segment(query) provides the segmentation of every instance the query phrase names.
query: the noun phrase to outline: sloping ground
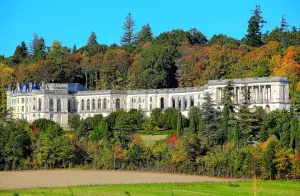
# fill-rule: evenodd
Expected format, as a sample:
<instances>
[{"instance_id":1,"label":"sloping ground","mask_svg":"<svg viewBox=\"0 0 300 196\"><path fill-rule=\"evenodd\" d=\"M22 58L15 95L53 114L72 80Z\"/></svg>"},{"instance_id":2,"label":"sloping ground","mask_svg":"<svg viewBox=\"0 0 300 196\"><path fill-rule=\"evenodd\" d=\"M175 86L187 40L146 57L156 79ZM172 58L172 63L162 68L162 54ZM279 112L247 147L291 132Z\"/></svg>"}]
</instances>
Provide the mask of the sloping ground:
<instances>
[{"instance_id":1,"label":"sloping ground","mask_svg":"<svg viewBox=\"0 0 300 196\"><path fill-rule=\"evenodd\" d=\"M206 182L204 181L216 182L233 181L233 179L219 178L208 177L204 176L200 176L177 174L158 173L142 172L118 171L111 171L77 170L50 170L48 171L29 171L7 172L0 172L0 190L15 189L31 188L42 187L61 187L81 185L92 185L115 184L129 184L152 183L163 183L186 182Z\"/></svg>"},{"instance_id":2,"label":"sloping ground","mask_svg":"<svg viewBox=\"0 0 300 196\"><path fill-rule=\"evenodd\" d=\"M157 141L166 139L169 136L167 135L150 135L152 136L148 135L141 135L142 140L143 140L146 147L153 146Z\"/></svg>"}]
</instances>

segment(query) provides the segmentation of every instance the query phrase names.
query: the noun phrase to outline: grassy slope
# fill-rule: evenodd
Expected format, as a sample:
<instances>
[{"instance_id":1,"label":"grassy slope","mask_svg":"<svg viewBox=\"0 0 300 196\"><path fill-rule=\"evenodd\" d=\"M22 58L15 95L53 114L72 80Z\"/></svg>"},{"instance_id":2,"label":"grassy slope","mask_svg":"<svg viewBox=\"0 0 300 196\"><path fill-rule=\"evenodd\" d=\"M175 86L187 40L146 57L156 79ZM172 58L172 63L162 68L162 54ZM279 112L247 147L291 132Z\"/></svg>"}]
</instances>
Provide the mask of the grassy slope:
<instances>
[{"instance_id":1,"label":"grassy slope","mask_svg":"<svg viewBox=\"0 0 300 196\"><path fill-rule=\"evenodd\" d=\"M138 130L136 133L140 135L142 138L146 147L153 146L155 143L157 141L166 139L169 135L176 134L176 130L168 130L158 131L154 132L152 136L150 138L150 135L145 132L147 131L143 130Z\"/></svg>"},{"instance_id":2,"label":"grassy slope","mask_svg":"<svg viewBox=\"0 0 300 196\"><path fill-rule=\"evenodd\" d=\"M228 183L224 182L203 182L201 183L188 183L166 184L154 184L114 185L92 186L67 187L63 188L43 188L23 190L18 190L0 191L0 195L13 195L13 193L18 192L20 196L37 195L66 196L64 195L85 196L99 195L104 196L124 195L125 191L128 191L132 196L136 195L141 196L149 196L160 195L164 196L176 195L180 196L201 195L253 195L253 182L238 182L239 187L230 187ZM282 195L293 196L300 195L300 181L262 181L257 183L257 195L269 195L276 196Z\"/></svg>"}]
</instances>

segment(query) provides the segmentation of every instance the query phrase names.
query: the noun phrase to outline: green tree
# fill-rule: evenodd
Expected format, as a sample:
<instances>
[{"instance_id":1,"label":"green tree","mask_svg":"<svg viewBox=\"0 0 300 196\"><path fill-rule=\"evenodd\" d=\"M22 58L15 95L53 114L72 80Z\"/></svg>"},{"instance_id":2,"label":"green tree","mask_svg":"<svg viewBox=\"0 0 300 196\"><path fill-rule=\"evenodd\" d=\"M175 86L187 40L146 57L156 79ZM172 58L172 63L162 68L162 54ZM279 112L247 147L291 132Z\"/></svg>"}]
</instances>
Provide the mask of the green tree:
<instances>
[{"instance_id":1,"label":"green tree","mask_svg":"<svg viewBox=\"0 0 300 196\"><path fill-rule=\"evenodd\" d=\"M75 54L77 52L77 48L75 44L74 43L72 50L72 54Z\"/></svg>"},{"instance_id":2,"label":"green tree","mask_svg":"<svg viewBox=\"0 0 300 196\"><path fill-rule=\"evenodd\" d=\"M96 44L98 44L97 41L97 37L95 33L96 32L91 32L91 33L88 39L86 46L91 47Z\"/></svg>"},{"instance_id":3,"label":"green tree","mask_svg":"<svg viewBox=\"0 0 300 196\"><path fill-rule=\"evenodd\" d=\"M132 47L132 45L136 38L136 36L134 32L135 22L132 18L131 13L129 13L126 17L126 19L123 25L123 28L124 32L120 42L121 42L122 45L128 46Z\"/></svg>"},{"instance_id":4,"label":"green tree","mask_svg":"<svg viewBox=\"0 0 300 196\"><path fill-rule=\"evenodd\" d=\"M80 116L79 114L75 114L73 115L69 115L68 122L68 124L72 129L76 130L76 129L80 124Z\"/></svg>"},{"instance_id":5,"label":"green tree","mask_svg":"<svg viewBox=\"0 0 300 196\"><path fill-rule=\"evenodd\" d=\"M178 137L182 137L184 133L184 130L183 119L182 115L180 111L178 111L177 118L177 133Z\"/></svg>"},{"instance_id":6,"label":"green tree","mask_svg":"<svg viewBox=\"0 0 300 196\"><path fill-rule=\"evenodd\" d=\"M12 58L13 58L13 62L16 64L18 64L24 59L28 56L28 50L26 45L24 41L23 42L22 40L21 45L18 45L15 50L14 54Z\"/></svg>"},{"instance_id":7,"label":"green tree","mask_svg":"<svg viewBox=\"0 0 300 196\"><path fill-rule=\"evenodd\" d=\"M215 109L212 98L210 93L206 92L203 97L204 101L202 107L202 119L204 128L202 133L201 133L204 138L209 146L214 146L212 145L218 144L219 139L221 138L220 127L220 115L218 110L216 109Z\"/></svg>"},{"instance_id":8,"label":"green tree","mask_svg":"<svg viewBox=\"0 0 300 196\"><path fill-rule=\"evenodd\" d=\"M273 179L275 176L276 172L275 159L275 155L276 151L277 141L271 138L270 139L267 146L266 150L263 152L262 157L262 165L265 171L265 178Z\"/></svg>"},{"instance_id":9,"label":"green tree","mask_svg":"<svg viewBox=\"0 0 300 196\"><path fill-rule=\"evenodd\" d=\"M1 168L1 162L4 166L4 170L14 170L23 166L22 164L23 160L24 160L31 157L32 149L31 150L32 145L31 130L26 122L22 120L15 120L5 125L0 132L0 156L1 154L0 161L0 170Z\"/></svg>"},{"instance_id":10,"label":"green tree","mask_svg":"<svg viewBox=\"0 0 300 196\"><path fill-rule=\"evenodd\" d=\"M263 26L264 22L265 24L266 22L261 15L262 13L259 5L256 5L256 6L255 10L252 10L253 14L248 22L248 28L247 32L248 32L245 37L245 40L246 44L247 44L254 47L258 47L262 45L263 45L262 38L262 34L261 30Z\"/></svg>"},{"instance_id":11,"label":"green tree","mask_svg":"<svg viewBox=\"0 0 300 196\"><path fill-rule=\"evenodd\" d=\"M189 111L189 115L188 115L190 123L189 124L189 130L191 133L198 134L198 133L200 130L200 121L202 113L201 112L200 108L196 107L191 107Z\"/></svg>"},{"instance_id":12,"label":"green tree","mask_svg":"<svg viewBox=\"0 0 300 196\"><path fill-rule=\"evenodd\" d=\"M153 36L151 28L148 22L146 25L142 26L142 29L138 34L137 40L139 44L142 43L150 42L152 40Z\"/></svg>"},{"instance_id":13,"label":"green tree","mask_svg":"<svg viewBox=\"0 0 300 196\"><path fill-rule=\"evenodd\" d=\"M41 130L38 134L37 142L36 147L36 155L39 166L47 168L65 168L71 166L72 166L73 161L74 157L74 146L70 144L66 137L63 134L62 128L59 125L56 124L48 126L45 130Z\"/></svg>"},{"instance_id":14,"label":"green tree","mask_svg":"<svg viewBox=\"0 0 300 196\"><path fill-rule=\"evenodd\" d=\"M239 43L239 41L231 37L229 37L225 35L221 34L216 34L218 35L213 35L211 39L209 40L208 45L210 45L210 46L214 44L223 45L227 44L231 44L238 45Z\"/></svg>"},{"instance_id":15,"label":"green tree","mask_svg":"<svg viewBox=\"0 0 300 196\"><path fill-rule=\"evenodd\" d=\"M299 121L295 118L293 118L290 123L290 144L290 148L299 150L300 148L300 121Z\"/></svg>"},{"instance_id":16,"label":"green tree","mask_svg":"<svg viewBox=\"0 0 300 196\"><path fill-rule=\"evenodd\" d=\"M207 40L206 36L205 36L199 31L195 28L191 28L188 32L188 37L189 43L193 45L194 44L198 44L202 45L206 44L208 40Z\"/></svg>"},{"instance_id":17,"label":"green tree","mask_svg":"<svg viewBox=\"0 0 300 196\"><path fill-rule=\"evenodd\" d=\"M141 52L140 58L141 72L141 82L142 87L147 89L152 88L168 88L177 87L176 72L175 59L178 55L177 50L172 47L168 45L159 45L155 44L150 46Z\"/></svg>"},{"instance_id":18,"label":"green tree","mask_svg":"<svg viewBox=\"0 0 300 196\"><path fill-rule=\"evenodd\" d=\"M163 112L160 116L158 120L158 126L166 130L170 129L174 129L174 131L177 127L177 116L178 112L177 109L173 108L168 108L163 111Z\"/></svg>"},{"instance_id":19,"label":"green tree","mask_svg":"<svg viewBox=\"0 0 300 196\"><path fill-rule=\"evenodd\" d=\"M34 37L31 43L30 48L30 53L33 58L34 62L35 62L46 59L46 47L45 42L43 38L38 36L35 32L34 34Z\"/></svg>"}]
</instances>

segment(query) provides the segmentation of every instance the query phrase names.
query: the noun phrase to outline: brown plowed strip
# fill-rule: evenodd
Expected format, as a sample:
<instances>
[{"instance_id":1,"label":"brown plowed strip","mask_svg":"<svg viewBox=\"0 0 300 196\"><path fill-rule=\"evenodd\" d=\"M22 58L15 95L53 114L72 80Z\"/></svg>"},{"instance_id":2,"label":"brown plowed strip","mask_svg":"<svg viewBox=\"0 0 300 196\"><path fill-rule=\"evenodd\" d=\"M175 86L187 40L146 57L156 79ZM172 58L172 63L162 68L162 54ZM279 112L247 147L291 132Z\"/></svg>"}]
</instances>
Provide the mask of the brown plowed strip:
<instances>
[{"instance_id":1,"label":"brown plowed strip","mask_svg":"<svg viewBox=\"0 0 300 196\"><path fill-rule=\"evenodd\" d=\"M90 170L42 170L38 171L28 171L6 172L0 172L0 190L13 189L33 188L38 187L61 187L81 185L93 185L116 184L127 184L150 183L164 183L187 182L206 182L204 181L217 182L232 181L235 179L223 178L216 178L204 176L178 174L158 173L144 172L122 171L112 171Z\"/></svg>"}]
</instances>

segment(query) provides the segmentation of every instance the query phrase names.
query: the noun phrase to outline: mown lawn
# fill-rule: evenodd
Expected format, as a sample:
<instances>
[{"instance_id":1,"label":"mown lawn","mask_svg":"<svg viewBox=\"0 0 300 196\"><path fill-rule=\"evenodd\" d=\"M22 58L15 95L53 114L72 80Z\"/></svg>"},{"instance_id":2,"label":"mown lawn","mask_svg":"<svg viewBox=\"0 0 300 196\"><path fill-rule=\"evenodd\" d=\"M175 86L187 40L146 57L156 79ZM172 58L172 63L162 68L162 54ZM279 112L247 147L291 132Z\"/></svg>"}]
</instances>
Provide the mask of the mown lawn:
<instances>
[{"instance_id":1,"label":"mown lawn","mask_svg":"<svg viewBox=\"0 0 300 196\"><path fill-rule=\"evenodd\" d=\"M199 183L187 183L165 184L138 184L116 185L88 186L67 187L61 188L42 188L32 189L16 190L0 191L0 195L4 196L9 195L11 196L17 193L21 196L37 195L54 196L67 196L65 195L74 196L92 196L96 195L107 196L120 196L124 195L139 196L154 196L158 195L167 196L173 195L177 196L210 195L254 195L253 186L253 182L241 182L233 183L239 187L229 186L229 182L201 182ZM256 184L257 195L284 196L300 196L300 181L261 181Z\"/></svg>"},{"instance_id":2,"label":"mown lawn","mask_svg":"<svg viewBox=\"0 0 300 196\"><path fill-rule=\"evenodd\" d=\"M169 135L176 134L176 130L159 130L152 133L154 135ZM136 133L142 135L150 135L144 130L137 130Z\"/></svg>"},{"instance_id":3,"label":"mown lawn","mask_svg":"<svg viewBox=\"0 0 300 196\"><path fill-rule=\"evenodd\" d=\"M141 137L146 147L149 147L154 145L157 141L166 139L169 136L167 135L150 135L152 136L148 135L141 135Z\"/></svg>"}]
</instances>

